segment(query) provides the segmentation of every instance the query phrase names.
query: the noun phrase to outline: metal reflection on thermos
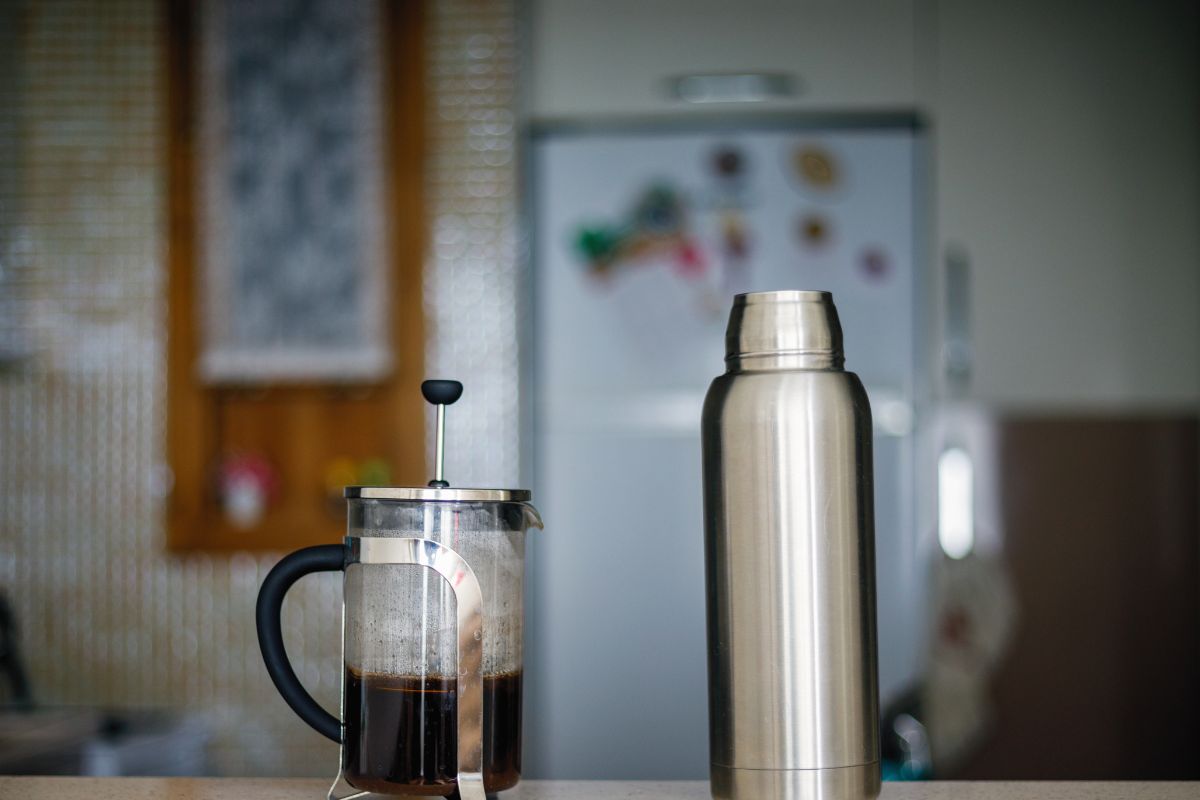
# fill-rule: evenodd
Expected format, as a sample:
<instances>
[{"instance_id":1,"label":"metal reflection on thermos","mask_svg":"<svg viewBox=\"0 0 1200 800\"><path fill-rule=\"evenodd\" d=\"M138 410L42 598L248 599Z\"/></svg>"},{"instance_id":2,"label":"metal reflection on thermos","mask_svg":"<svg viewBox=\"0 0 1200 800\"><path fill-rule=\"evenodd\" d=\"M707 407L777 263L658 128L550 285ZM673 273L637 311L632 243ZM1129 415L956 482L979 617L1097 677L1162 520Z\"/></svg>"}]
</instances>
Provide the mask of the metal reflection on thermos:
<instances>
[{"instance_id":1,"label":"metal reflection on thermos","mask_svg":"<svg viewBox=\"0 0 1200 800\"><path fill-rule=\"evenodd\" d=\"M843 369L842 333L831 295L827 292L783 291L737 295L726 334L726 373L714 379L705 401L702 421L708 630L711 786L715 800L876 797L880 783L870 407L859 377Z\"/></svg>"}]
</instances>

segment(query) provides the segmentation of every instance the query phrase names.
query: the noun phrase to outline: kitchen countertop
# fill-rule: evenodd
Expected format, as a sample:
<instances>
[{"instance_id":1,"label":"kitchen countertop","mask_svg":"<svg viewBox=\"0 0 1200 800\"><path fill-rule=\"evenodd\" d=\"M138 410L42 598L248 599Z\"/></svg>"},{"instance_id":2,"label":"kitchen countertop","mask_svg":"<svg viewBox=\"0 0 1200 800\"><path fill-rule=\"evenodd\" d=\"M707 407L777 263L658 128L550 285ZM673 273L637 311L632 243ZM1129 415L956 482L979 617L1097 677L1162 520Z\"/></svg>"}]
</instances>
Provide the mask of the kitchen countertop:
<instances>
[{"instance_id":1,"label":"kitchen countertop","mask_svg":"<svg viewBox=\"0 0 1200 800\"><path fill-rule=\"evenodd\" d=\"M0 777L0 800L228 800L233 797L254 800L324 800L331 781L318 779L147 778L39 777ZM1014 800L1018 798L1043 798L1047 800L1179 800L1200 798L1200 783L1166 782L931 782L927 783L885 783L880 800ZM596 781L526 781L501 796L501 800L691 800L709 800L708 782Z\"/></svg>"}]
</instances>

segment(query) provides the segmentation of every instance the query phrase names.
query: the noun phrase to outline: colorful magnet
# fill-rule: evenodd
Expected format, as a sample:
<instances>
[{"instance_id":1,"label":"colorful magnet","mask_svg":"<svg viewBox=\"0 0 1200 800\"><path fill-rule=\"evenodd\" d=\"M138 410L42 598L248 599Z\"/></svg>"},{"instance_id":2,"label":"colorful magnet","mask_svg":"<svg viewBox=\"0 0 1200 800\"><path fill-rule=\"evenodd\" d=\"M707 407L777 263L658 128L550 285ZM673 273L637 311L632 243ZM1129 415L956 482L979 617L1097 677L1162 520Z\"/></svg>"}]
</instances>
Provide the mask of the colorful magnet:
<instances>
[{"instance_id":1,"label":"colorful magnet","mask_svg":"<svg viewBox=\"0 0 1200 800\"><path fill-rule=\"evenodd\" d=\"M705 263L702 251L695 243L689 241L682 244L675 250L675 263L677 272L687 277L697 277L704 273Z\"/></svg>"},{"instance_id":2,"label":"colorful magnet","mask_svg":"<svg viewBox=\"0 0 1200 800\"><path fill-rule=\"evenodd\" d=\"M627 219L614 224L580 228L575 238L575 248L592 274L603 277L618 268L649 261L657 257L664 257L674 264L679 273L688 277L700 277L706 270L704 254L690 230L684 197L678 190L667 184L654 184L639 194Z\"/></svg>"},{"instance_id":3,"label":"colorful magnet","mask_svg":"<svg viewBox=\"0 0 1200 800\"><path fill-rule=\"evenodd\" d=\"M744 260L748 256L750 247L749 236L744 215L739 211L730 210L721 214L720 224L723 250L727 258L738 261Z\"/></svg>"},{"instance_id":4,"label":"colorful magnet","mask_svg":"<svg viewBox=\"0 0 1200 800\"><path fill-rule=\"evenodd\" d=\"M891 258L880 246L872 245L863 249L858 260L860 271L867 280L873 282L882 282L889 277L892 270Z\"/></svg>"},{"instance_id":5,"label":"colorful magnet","mask_svg":"<svg viewBox=\"0 0 1200 800\"><path fill-rule=\"evenodd\" d=\"M727 180L740 178L744 175L746 167L746 159L741 150L731 145L721 145L713 153L711 159L711 168L718 178Z\"/></svg>"},{"instance_id":6,"label":"colorful magnet","mask_svg":"<svg viewBox=\"0 0 1200 800\"><path fill-rule=\"evenodd\" d=\"M796 173L804 183L813 188L821 190L828 190L836 187L841 179L833 156L826 149L813 145L802 145L795 150L793 165Z\"/></svg>"},{"instance_id":7,"label":"colorful magnet","mask_svg":"<svg viewBox=\"0 0 1200 800\"><path fill-rule=\"evenodd\" d=\"M654 186L644 193L635 205L633 225L644 233L662 235L675 233L681 228L683 215L681 198L672 188L663 186Z\"/></svg>"},{"instance_id":8,"label":"colorful magnet","mask_svg":"<svg viewBox=\"0 0 1200 800\"><path fill-rule=\"evenodd\" d=\"M798 238L803 247L810 250L819 250L824 249L832 239L831 223L824 215L817 212L810 212L801 215L797 221L795 231Z\"/></svg>"}]
</instances>

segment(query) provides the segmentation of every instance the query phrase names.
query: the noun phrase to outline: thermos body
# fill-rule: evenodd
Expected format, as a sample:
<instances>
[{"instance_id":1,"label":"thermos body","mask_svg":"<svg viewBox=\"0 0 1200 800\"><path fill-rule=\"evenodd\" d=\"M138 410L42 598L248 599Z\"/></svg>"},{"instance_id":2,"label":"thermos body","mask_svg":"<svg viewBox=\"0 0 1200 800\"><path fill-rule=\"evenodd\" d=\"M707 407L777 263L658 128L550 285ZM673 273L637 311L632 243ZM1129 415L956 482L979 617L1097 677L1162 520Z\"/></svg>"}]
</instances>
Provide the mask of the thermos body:
<instances>
[{"instance_id":1,"label":"thermos body","mask_svg":"<svg viewBox=\"0 0 1200 800\"><path fill-rule=\"evenodd\" d=\"M858 376L842 370L841 330L831 296L823 292L770 292L737 296L727 332L727 372L714 380L705 401L702 424L704 481L711 781L715 800L876 797L880 785L870 407Z\"/></svg>"}]
</instances>

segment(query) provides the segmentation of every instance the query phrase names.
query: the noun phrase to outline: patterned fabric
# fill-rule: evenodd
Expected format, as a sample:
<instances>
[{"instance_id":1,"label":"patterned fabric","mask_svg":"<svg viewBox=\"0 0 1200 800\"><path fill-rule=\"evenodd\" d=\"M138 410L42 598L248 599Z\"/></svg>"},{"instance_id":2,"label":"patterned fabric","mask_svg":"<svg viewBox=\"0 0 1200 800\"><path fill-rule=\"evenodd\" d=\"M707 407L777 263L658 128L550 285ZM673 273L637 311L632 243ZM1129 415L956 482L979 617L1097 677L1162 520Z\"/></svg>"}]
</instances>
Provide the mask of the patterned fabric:
<instances>
[{"instance_id":1,"label":"patterned fabric","mask_svg":"<svg viewBox=\"0 0 1200 800\"><path fill-rule=\"evenodd\" d=\"M347 3L336 0L224 0L200 5L199 87L196 114L200 129L197 173L202 199L200 224L206 311L204 372L215 379L370 378L384 373L390 363L386 318L382 118L382 61L379 48L380 8L375 2Z\"/></svg>"}]
</instances>

